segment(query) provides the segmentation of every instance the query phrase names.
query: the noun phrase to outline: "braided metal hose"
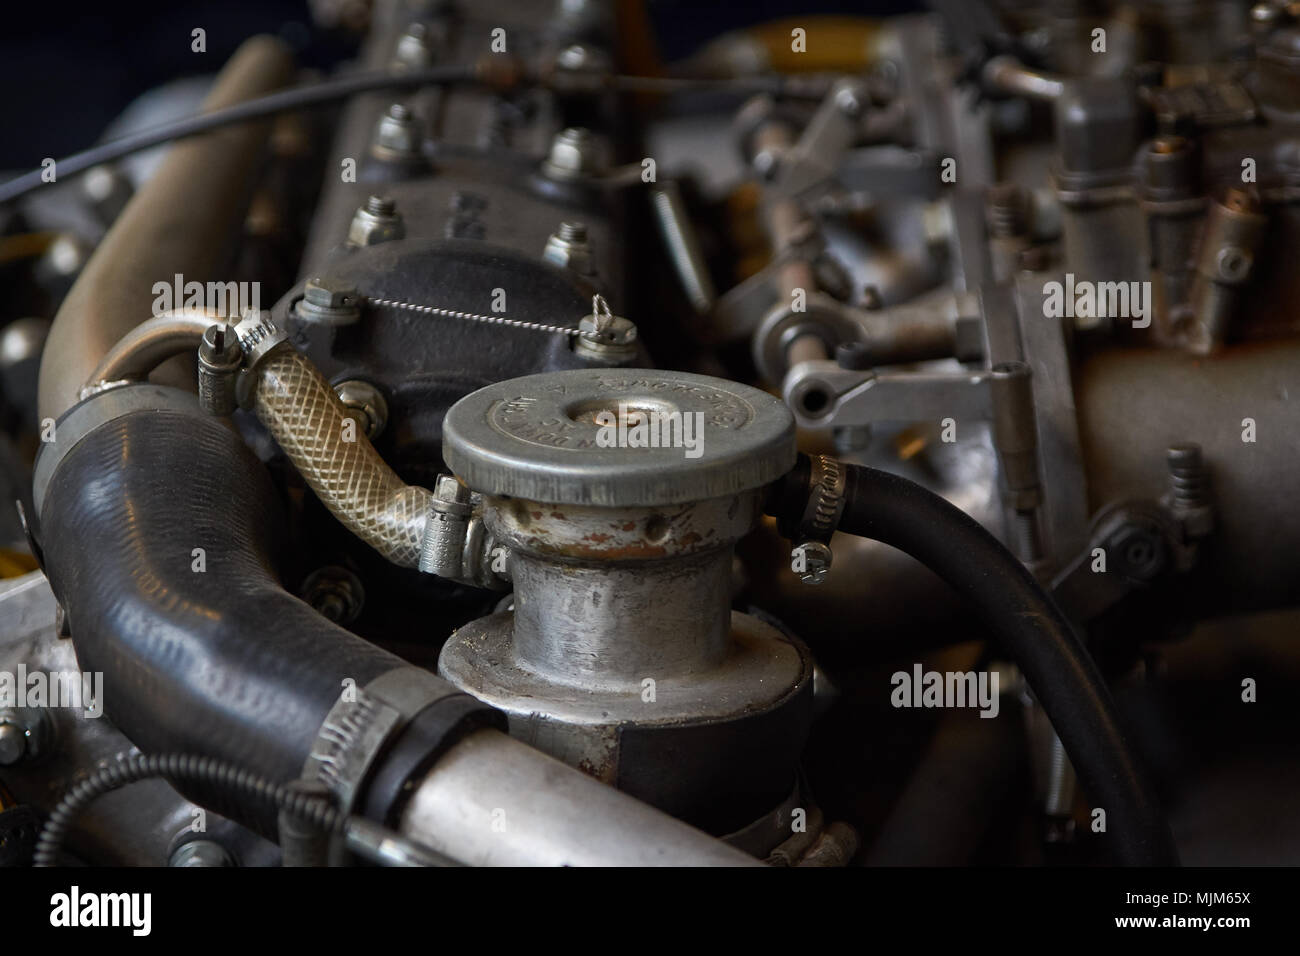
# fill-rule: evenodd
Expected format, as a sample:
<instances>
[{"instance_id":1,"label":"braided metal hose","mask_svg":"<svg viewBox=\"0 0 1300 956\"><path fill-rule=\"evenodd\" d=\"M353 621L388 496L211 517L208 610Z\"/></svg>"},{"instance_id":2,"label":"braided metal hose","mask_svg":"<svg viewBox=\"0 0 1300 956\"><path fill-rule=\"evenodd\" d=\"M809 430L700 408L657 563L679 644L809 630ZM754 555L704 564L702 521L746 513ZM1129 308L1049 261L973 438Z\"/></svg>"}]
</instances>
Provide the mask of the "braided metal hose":
<instances>
[{"instance_id":1,"label":"braided metal hose","mask_svg":"<svg viewBox=\"0 0 1300 956\"><path fill-rule=\"evenodd\" d=\"M417 568L432 495L428 489L405 484L380 456L350 416L333 389L307 357L290 348L280 347L267 354L256 366L252 408L320 500L341 523L394 564Z\"/></svg>"},{"instance_id":2,"label":"braided metal hose","mask_svg":"<svg viewBox=\"0 0 1300 956\"><path fill-rule=\"evenodd\" d=\"M77 814L101 795L135 782L161 777L173 781L212 786L229 793L274 805L279 811L286 812L323 831L342 834L348 818L320 797L293 789L287 785L276 784L252 772L214 758L183 754L135 755L119 763L97 770L65 795L50 815L38 838L34 853L34 865L38 867L56 867L61 846Z\"/></svg>"}]
</instances>

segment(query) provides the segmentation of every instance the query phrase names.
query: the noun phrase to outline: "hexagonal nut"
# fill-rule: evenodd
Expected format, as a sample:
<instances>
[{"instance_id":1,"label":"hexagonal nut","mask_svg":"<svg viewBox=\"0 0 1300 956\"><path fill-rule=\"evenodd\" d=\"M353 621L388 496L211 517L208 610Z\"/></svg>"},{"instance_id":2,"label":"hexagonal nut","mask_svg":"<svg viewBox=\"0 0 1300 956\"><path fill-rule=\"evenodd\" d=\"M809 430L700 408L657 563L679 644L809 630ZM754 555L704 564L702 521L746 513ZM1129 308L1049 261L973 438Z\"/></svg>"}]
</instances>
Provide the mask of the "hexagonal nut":
<instances>
[{"instance_id":1,"label":"hexagonal nut","mask_svg":"<svg viewBox=\"0 0 1300 956\"><path fill-rule=\"evenodd\" d=\"M832 552L827 544L817 541L807 541L795 546L791 552L791 568L805 584L816 585L823 583L828 575L832 562Z\"/></svg>"},{"instance_id":2,"label":"hexagonal nut","mask_svg":"<svg viewBox=\"0 0 1300 956\"><path fill-rule=\"evenodd\" d=\"M304 286L304 298L314 305L335 309L345 308L356 304L357 289L352 283L330 277L315 277L307 280Z\"/></svg>"},{"instance_id":3,"label":"hexagonal nut","mask_svg":"<svg viewBox=\"0 0 1300 956\"><path fill-rule=\"evenodd\" d=\"M295 311L299 318L309 321L333 325L349 324L360 318L360 299L357 288L352 283L326 276L308 279L304 285L303 296L295 305Z\"/></svg>"},{"instance_id":4,"label":"hexagonal nut","mask_svg":"<svg viewBox=\"0 0 1300 956\"><path fill-rule=\"evenodd\" d=\"M576 42L565 48L556 56L550 84L558 95L576 95L600 91L603 75L610 73L612 62L608 54L596 46Z\"/></svg>"},{"instance_id":5,"label":"hexagonal nut","mask_svg":"<svg viewBox=\"0 0 1300 956\"><path fill-rule=\"evenodd\" d=\"M590 245L585 241L573 241L553 233L548 239L543 251L544 259L562 268L566 268L580 275L591 275L595 272Z\"/></svg>"},{"instance_id":6,"label":"hexagonal nut","mask_svg":"<svg viewBox=\"0 0 1300 956\"><path fill-rule=\"evenodd\" d=\"M428 25L422 22L415 22L410 25L399 39L394 54L394 68L424 69L431 65L433 58L433 50Z\"/></svg>"},{"instance_id":7,"label":"hexagonal nut","mask_svg":"<svg viewBox=\"0 0 1300 956\"><path fill-rule=\"evenodd\" d=\"M376 127L371 152L377 157L383 159L400 159L417 157L421 154L422 144L422 131L413 113L402 104L395 104L380 120Z\"/></svg>"},{"instance_id":8,"label":"hexagonal nut","mask_svg":"<svg viewBox=\"0 0 1300 956\"><path fill-rule=\"evenodd\" d=\"M344 381L335 386L335 391L345 408L355 414L355 419L368 439L373 440L381 434L387 422L388 414L388 406L383 394L373 384L357 379Z\"/></svg>"},{"instance_id":9,"label":"hexagonal nut","mask_svg":"<svg viewBox=\"0 0 1300 956\"><path fill-rule=\"evenodd\" d=\"M582 178L598 172L601 164L599 144L588 129L574 127L565 129L555 136L543 167L544 174L554 179L567 180Z\"/></svg>"},{"instance_id":10,"label":"hexagonal nut","mask_svg":"<svg viewBox=\"0 0 1300 956\"><path fill-rule=\"evenodd\" d=\"M386 215L376 214L363 207L357 210L350 224L347 242L353 246L366 247L384 242L405 238L404 222L399 214Z\"/></svg>"},{"instance_id":11,"label":"hexagonal nut","mask_svg":"<svg viewBox=\"0 0 1300 956\"><path fill-rule=\"evenodd\" d=\"M922 206L922 228L927 245L931 247L946 247L954 235L954 225L951 206L947 200L937 200Z\"/></svg>"}]
</instances>

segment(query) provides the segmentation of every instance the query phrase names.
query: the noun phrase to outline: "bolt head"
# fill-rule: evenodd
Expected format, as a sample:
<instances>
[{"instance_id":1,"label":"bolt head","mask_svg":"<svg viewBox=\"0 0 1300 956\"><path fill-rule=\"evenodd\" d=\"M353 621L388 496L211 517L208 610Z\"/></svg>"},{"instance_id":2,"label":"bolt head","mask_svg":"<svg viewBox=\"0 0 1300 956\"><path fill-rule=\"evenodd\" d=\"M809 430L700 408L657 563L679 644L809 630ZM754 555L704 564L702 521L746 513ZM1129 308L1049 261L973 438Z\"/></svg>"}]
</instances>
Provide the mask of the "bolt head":
<instances>
[{"instance_id":1,"label":"bolt head","mask_svg":"<svg viewBox=\"0 0 1300 956\"><path fill-rule=\"evenodd\" d=\"M320 568L310 574L303 583L301 591L303 599L315 609L334 622L345 625L356 619L363 607L365 598L364 589L358 577L343 567L330 565Z\"/></svg>"},{"instance_id":2,"label":"bolt head","mask_svg":"<svg viewBox=\"0 0 1300 956\"><path fill-rule=\"evenodd\" d=\"M1162 535L1154 528L1135 523L1125 523L1113 532L1106 541L1106 549L1116 562L1116 570L1125 575L1143 580L1150 580L1160 573L1166 562L1166 547Z\"/></svg>"},{"instance_id":3,"label":"bolt head","mask_svg":"<svg viewBox=\"0 0 1300 956\"><path fill-rule=\"evenodd\" d=\"M824 582L829 572L832 562L832 552L827 544L817 541L809 541L798 544L791 552L792 566L804 568L799 572L802 583L810 585L818 585Z\"/></svg>"},{"instance_id":4,"label":"bolt head","mask_svg":"<svg viewBox=\"0 0 1300 956\"><path fill-rule=\"evenodd\" d=\"M543 259L582 275L592 275L595 271L590 245L586 238L585 228L572 223L562 223L560 230L549 237L543 251Z\"/></svg>"},{"instance_id":5,"label":"bolt head","mask_svg":"<svg viewBox=\"0 0 1300 956\"><path fill-rule=\"evenodd\" d=\"M303 298L293 306L297 315L302 320L329 325L347 325L360 318L360 297L355 286L351 283L327 276L318 276L307 280L303 289Z\"/></svg>"},{"instance_id":6,"label":"bolt head","mask_svg":"<svg viewBox=\"0 0 1300 956\"><path fill-rule=\"evenodd\" d=\"M955 230L950 203L942 200L938 200L927 204L922 208L922 226L927 245L934 247L946 246L953 236Z\"/></svg>"},{"instance_id":7,"label":"bolt head","mask_svg":"<svg viewBox=\"0 0 1300 956\"><path fill-rule=\"evenodd\" d=\"M464 504L470 502L470 491L454 475L446 474L438 476L434 490L434 496L440 501L451 503Z\"/></svg>"},{"instance_id":8,"label":"bolt head","mask_svg":"<svg viewBox=\"0 0 1300 956\"><path fill-rule=\"evenodd\" d=\"M364 206L357 209L349 228L348 241L353 246L365 247L404 238L405 234L404 222L401 216L395 212L391 214L377 214Z\"/></svg>"},{"instance_id":9,"label":"bolt head","mask_svg":"<svg viewBox=\"0 0 1300 956\"><path fill-rule=\"evenodd\" d=\"M375 386L362 380L347 380L336 386L335 391L344 406L357 414L358 421L367 437L372 440L380 435L387 423L388 409L384 396Z\"/></svg>"},{"instance_id":10,"label":"bolt head","mask_svg":"<svg viewBox=\"0 0 1300 956\"><path fill-rule=\"evenodd\" d=\"M357 290L353 284L330 277L314 277L306 281L304 288L304 299L313 305L328 308L349 308L356 304Z\"/></svg>"},{"instance_id":11,"label":"bolt head","mask_svg":"<svg viewBox=\"0 0 1300 956\"><path fill-rule=\"evenodd\" d=\"M243 353L234 325L217 323L208 327L205 331L198 350L198 355L201 367L209 372L234 373L243 363Z\"/></svg>"},{"instance_id":12,"label":"bolt head","mask_svg":"<svg viewBox=\"0 0 1300 956\"><path fill-rule=\"evenodd\" d=\"M551 178L564 180L575 179L592 175L599 170L598 143L588 129L576 127L570 127L558 133L552 142L543 170Z\"/></svg>"},{"instance_id":13,"label":"bolt head","mask_svg":"<svg viewBox=\"0 0 1300 956\"><path fill-rule=\"evenodd\" d=\"M422 141L421 131L415 118L408 108L401 104L394 104L380 120L376 127L373 142L373 153L380 159L396 159L417 157L421 154Z\"/></svg>"},{"instance_id":14,"label":"bolt head","mask_svg":"<svg viewBox=\"0 0 1300 956\"><path fill-rule=\"evenodd\" d=\"M426 68L432 63L433 53L427 26L421 22L415 22L408 27L398 42L394 54L395 64L399 67L414 69Z\"/></svg>"},{"instance_id":15,"label":"bolt head","mask_svg":"<svg viewBox=\"0 0 1300 956\"><path fill-rule=\"evenodd\" d=\"M600 51L585 44L575 43L563 49L556 58L556 65L562 69L575 72L582 71L592 72L608 68L608 57L604 56Z\"/></svg>"}]
</instances>

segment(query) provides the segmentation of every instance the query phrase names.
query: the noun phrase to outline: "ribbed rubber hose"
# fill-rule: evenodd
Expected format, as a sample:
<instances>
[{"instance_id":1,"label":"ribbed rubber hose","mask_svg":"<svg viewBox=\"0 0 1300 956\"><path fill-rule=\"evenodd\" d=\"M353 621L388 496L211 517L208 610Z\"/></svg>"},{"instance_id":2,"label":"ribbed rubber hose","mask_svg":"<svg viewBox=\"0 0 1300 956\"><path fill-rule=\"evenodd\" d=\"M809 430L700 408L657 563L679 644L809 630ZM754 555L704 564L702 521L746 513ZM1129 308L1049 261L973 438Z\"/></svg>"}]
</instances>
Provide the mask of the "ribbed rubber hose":
<instances>
[{"instance_id":1,"label":"ribbed rubber hose","mask_svg":"<svg viewBox=\"0 0 1300 956\"><path fill-rule=\"evenodd\" d=\"M321 724L350 678L359 688L404 662L332 623L283 589L270 561L283 539L283 519L267 469L226 425L197 411L192 412L152 411L127 414L94 430L69 451L51 479L39 518L46 572L67 613L81 670L103 673L105 715L143 751L196 753L235 763L269 780L298 778ZM242 808L212 801L211 809L248 823ZM275 833L273 815L251 822L263 832Z\"/></svg>"},{"instance_id":2,"label":"ribbed rubber hose","mask_svg":"<svg viewBox=\"0 0 1300 956\"><path fill-rule=\"evenodd\" d=\"M393 563L406 567L417 567L431 498L429 490L404 483L375 450L327 381L305 355L284 346L272 352L257 366L254 393L254 411L320 500L343 525Z\"/></svg>"},{"instance_id":3,"label":"ribbed rubber hose","mask_svg":"<svg viewBox=\"0 0 1300 956\"><path fill-rule=\"evenodd\" d=\"M1104 809L1116 855L1127 865L1177 865L1178 858L1169 827L1155 793L1118 718L1105 682L1067 619L1022 563L979 523L940 496L905 478L865 466L847 465L846 506L838 526L841 531L879 541L911 555L950 584L977 609L1006 652L1015 659L1062 740L1093 806Z\"/></svg>"}]
</instances>

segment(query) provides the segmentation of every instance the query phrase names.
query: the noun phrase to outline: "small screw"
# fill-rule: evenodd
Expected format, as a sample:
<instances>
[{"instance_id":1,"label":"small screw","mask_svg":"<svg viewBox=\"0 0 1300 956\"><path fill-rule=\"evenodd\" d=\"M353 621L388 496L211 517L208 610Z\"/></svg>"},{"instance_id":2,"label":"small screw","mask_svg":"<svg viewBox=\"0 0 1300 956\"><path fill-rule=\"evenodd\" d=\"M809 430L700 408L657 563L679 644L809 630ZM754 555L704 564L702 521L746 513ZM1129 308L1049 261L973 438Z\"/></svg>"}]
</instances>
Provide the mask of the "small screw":
<instances>
[{"instance_id":1,"label":"small screw","mask_svg":"<svg viewBox=\"0 0 1300 956\"><path fill-rule=\"evenodd\" d=\"M364 590L358 577L346 569L338 566L326 566L315 571L303 582L302 593L304 600L329 620L344 626L357 618L364 604Z\"/></svg>"},{"instance_id":2,"label":"small screw","mask_svg":"<svg viewBox=\"0 0 1300 956\"><path fill-rule=\"evenodd\" d=\"M824 582L829 572L832 562L832 553L829 546L819 541L807 541L799 544L791 551L792 567L800 576L802 583L810 585L818 585Z\"/></svg>"},{"instance_id":3,"label":"small screw","mask_svg":"<svg viewBox=\"0 0 1300 956\"><path fill-rule=\"evenodd\" d=\"M388 197L375 196L373 195L367 199L366 210L373 215L378 216L391 216L395 214L396 210L396 205L394 200Z\"/></svg>"}]
</instances>

